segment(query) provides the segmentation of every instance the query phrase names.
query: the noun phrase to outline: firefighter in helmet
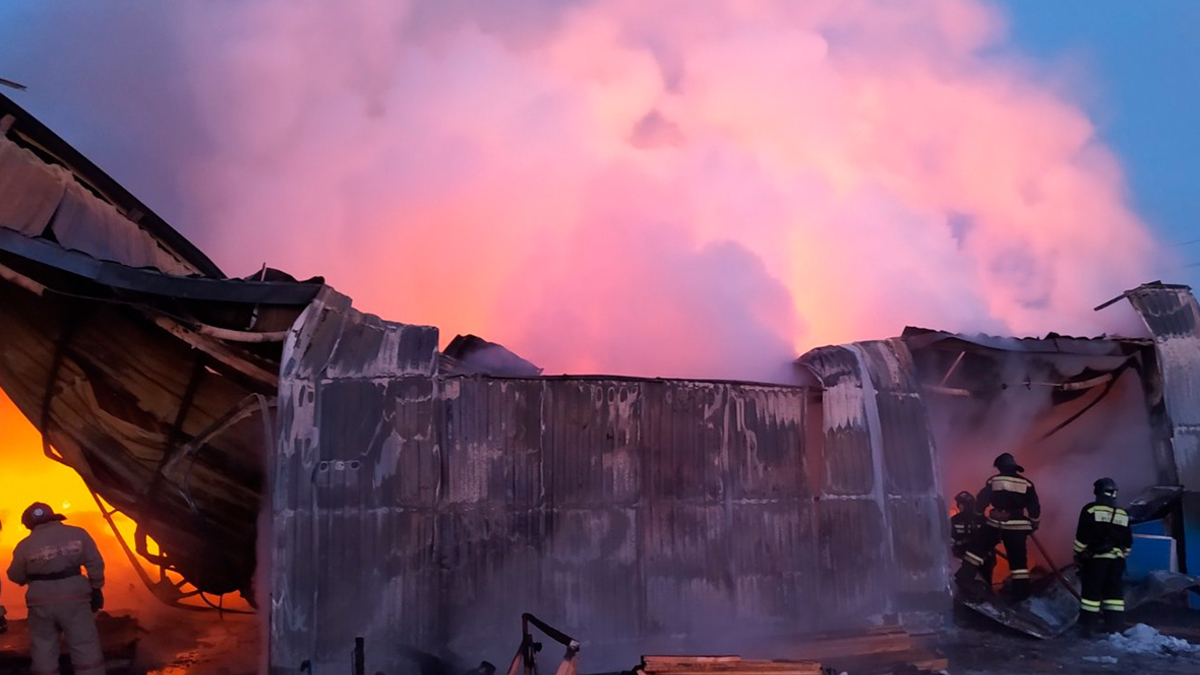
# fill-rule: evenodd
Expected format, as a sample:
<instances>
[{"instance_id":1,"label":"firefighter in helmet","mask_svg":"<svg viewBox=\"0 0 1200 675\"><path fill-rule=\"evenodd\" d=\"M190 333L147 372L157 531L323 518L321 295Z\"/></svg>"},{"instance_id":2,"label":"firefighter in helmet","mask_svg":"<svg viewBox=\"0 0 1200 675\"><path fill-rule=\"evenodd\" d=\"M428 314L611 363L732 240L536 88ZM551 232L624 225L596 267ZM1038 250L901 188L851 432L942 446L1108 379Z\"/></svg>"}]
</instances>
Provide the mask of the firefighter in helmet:
<instances>
[{"instance_id":1,"label":"firefighter in helmet","mask_svg":"<svg viewBox=\"0 0 1200 675\"><path fill-rule=\"evenodd\" d=\"M1025 600L1029 594L1029 574L1027 554L1027 537L1038 528L1041 511L1040 504L1033 482L1021 475L1025 471L1010 453L1003 453L995 459L994 466L999 472L988 480L976 499L976 513L987 517L974 543L969 546L962 566L955 577L961 587L967 585L981 572L988 552L993 550L998 543L1003 543L1010 568L1011 587L1014 601Z\"/></svg>"},{"instance_id":2,"label":"firefighter in helmet","mask_svg":"<svg viewBox=\"0 0 1200 675\"><path fill-rule=\"evenodd\" d=\"M952 553L956 558L963 559L972 544L980 535L981 531L985 524L985 520L976 510L975 497L969 492L963 491L954 496L958 512L951 517ZM981 572L986 582L990 586L996 561L995 550L991 549L984 557L984 562L981 568Z\"/></svg>"},{"instance_id":3,"label":"firefighter in helmet","mask_svg":"<svg viewBox=\"0 0 1200 675\"><path fill-rule=\"evenodd\" d=\"M78 675L104 675L105 664L94 616L103 606L104 562L92 537L84 529L63 524L65 516L56 513L45 503L34 503L24 511L22 523L31 533L16 546L7 575L12 582L27 587L26 596L33 673L37 675L57 675L60 652L60 631L65 635L74 672ZM86 578L81 572L81 567L86 570Z\"/></svg>"},{"instance_id":4,"label":"firefighter in helmet","mask_svg":"<svg viewBox=\"0 0 1200 675\"><path fill-rule=\"evenodd\" d=\"M1082 589L1080 621L1086 636L1091 636L1102 613L1106 632L1120 631L1125 607L1123 583L1125 560L1133 546L1128 513L1116 505L1117 486L1114 480L1106 477L1094 482L1095 500L1084 507L1080 514L1074 543L1075 559L1079 566Z\"/></svg>"}]
</instances>

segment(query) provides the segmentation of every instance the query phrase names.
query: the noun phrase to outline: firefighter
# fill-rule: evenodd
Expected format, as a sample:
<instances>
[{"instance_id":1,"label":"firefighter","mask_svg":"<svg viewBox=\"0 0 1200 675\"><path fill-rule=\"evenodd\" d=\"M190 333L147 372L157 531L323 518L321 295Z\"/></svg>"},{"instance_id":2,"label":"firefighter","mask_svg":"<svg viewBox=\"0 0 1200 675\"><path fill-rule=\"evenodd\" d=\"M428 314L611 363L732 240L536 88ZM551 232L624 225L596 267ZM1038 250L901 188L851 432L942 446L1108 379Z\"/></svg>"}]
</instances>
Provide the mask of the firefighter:
<instances>
[{"instance_id":1,"label":"firefighter","mask_svg":"<svg viewBox=\"0 0 1200 675\"><path fill-rule=\"evenodd\" d=\"M1027 557L1027 537L1039 528L1040 504L1033 482L1020 475L1024 470L1010 453L1002 453L993 463L999 473L988 480L976 499L976 513L983 516L990 505L991 511L986 513L986 520L976 540L965 553L963 564L955 578L961 587L966 586L979 574L989 552L1002 541L1009 564L1013 600L1020 602L1029 596L1029 573Z\"/></svg>"},{"instance_id":2,"label":"firefighter","mask_svg":"<svg viewBox=\"0 0 1200 675\"><path fill-rule=\"evenodd\" d=\"M1074 543L1075 559L1079 566L1082 589L1080 620L1085 636L1091 637L1102 613L1105 632L1118 632L1121 628L1124 609L1123 577L1125 570L1125 559L1131 550L1132 538L1127 512L1116 506L1117 486L1114 480L1106 477L1094 482L1095 500L1084 507L1080 514Z\"/></svg>"},{"instance_id":3,"label":"firefighter","mask_svg":"<svg viewBox=\"0 0 1200 675\"><path fill-rule=\"evenodd\" d=\"M25 586L33 675L57 675L60 655L60 631L65 634L74 671L77 675L104 675L105 664L94 616L103 606L104 562L94 541L84 529L62 524L66 517L56 513L45 503L33 503L23 514L22 523L31 533L16 546L7 576L14 583ZM86 568L87 577L81 574L80 567Z\"/></svg>"},{"instance_id":4,"label":"firefighter","mask_svg":"<svg viewBox=\"0 0 1200 675\"><path fill-rule=\"evenodd\" d=\"M962 491L955 496L955 502L959 512L951 516L952 552L955 558L963 559L973 542L978 538L986 520L976 512L974 495L966 491ZM996 556L993 548L984 557L984 563L981 567L981 573L990 587L996 562Z\"/></svg>"}]
</instances>

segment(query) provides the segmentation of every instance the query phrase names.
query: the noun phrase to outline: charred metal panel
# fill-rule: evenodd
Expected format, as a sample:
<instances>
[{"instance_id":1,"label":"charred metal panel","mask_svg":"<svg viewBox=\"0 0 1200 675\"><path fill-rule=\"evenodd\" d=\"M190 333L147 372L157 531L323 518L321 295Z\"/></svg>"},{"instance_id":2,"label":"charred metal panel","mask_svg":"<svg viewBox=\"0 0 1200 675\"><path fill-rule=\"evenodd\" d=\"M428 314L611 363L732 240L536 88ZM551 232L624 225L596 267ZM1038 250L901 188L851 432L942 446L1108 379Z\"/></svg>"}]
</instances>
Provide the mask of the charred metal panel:
<instances>
[{"instance_id":1,"label":"charred metal panel","mask_svg":"<svg viewBox=\"0 0 1200 675\"><path fill-rule=\"evenodd\" d=\"M935 461L932 450L931 433L922 400L917 393L879 392L876 399L883 438L882 448L885 472L885 490L888 495L933 494L935 483Z\"/></svg>"},{"instance_id":2,"label":"charred metal panel","mask_svg":"<svg viewBox=\"0 0 1200 675\"><path fill-rule=\"evenodd\" d=\"M735 617L755 625L759 631L808 630L820 627L819 614L797 610L821 595L818 570L816 508L804 444L804 432L807 392L765 387L740 387L731 390L728 403L731 512L729 551Z\"/></svg>"},{"instance_id":3,"label":"charred metal panel","mask_svg":"<svg viewBox=\"0 0 1200 675\"><path fill-rule=\"evenodd\" d=\"M435 539L424 538L414 533L397 533L403 537L416 539L433 552L440 580L441 609L424 616L409 613L409 607L399 608L408 619L423 621L442 614L445 643L455 653L501 653L512 649L510 633L498 633L498 628L509 626L521 612L545 613L541 585L546 549L548 519L545 510L534 507L522 509L500 508L458 508L438 514L438 529ZM397 632L408 644L429 646L439 644L440 639L416 640L421 631L407 629ZM439 586L428 585L426 589L437 590Z\"/></svg>"},{"instance_id":4,"label":"charred metal panel","mask_svg":"<svg viewBox=\"0 0 1200 675\"><path fill-rule=\"evenodd\" d=\"M29 237L53 236L53 241L65 249L83 252L96 259L116 262L134 268L152 268L167 274L183 276L200 273L200 268L175 255L149 232L143 229L111 203L99 197L63 167L45 162L33 152L0 135L0 205L0 226Z\"/></svg>"},{"instance_id":5,"label":"charred metal panel","mask_svg":"<svg viewBox=\"0 0 1200 675\"><path fill-rule=\"evenodd\" d=\"M869 495L874 488L875 470L867 421L864 410L864 396L859 362L854 352L842 347L825 347L806 353L800 363L814 372L821 381L824 436L824 461L822 487L823 493L835 495Z\"/></svg>"},{"instance_id":6,"label":"charred metal panel","mask_svg":"<svg viewBox=\"0 0 1200 675\"><path fill-rule=\"evenodd\" d=\"M807 610L826 591L820 586L819 559L815 503L810 499L758 503L748 502L735 504L732 513L730 548L734 605L734 616L756 618L762 628L783 632L807 631L821 627L822 614Z\"/></svg>"},{"instance_id":7,"label":"charred metal panel","mask_svg":"<svg viewBox=\"0 0 1200 675\"><path fill-rule=\"evenodd\" d=\"M915 496L888 499L892 544L897 564L893 590L898 611L939 611L947 605L946 585L948 561L943 543L948 535L946 531L946 510L941 498L936 496Z\"/></svg>"},{"instance_id":8,"label":"charred metal panel","mask_svg":"<svg viewBox=\"0 0 1200 675\"><path fill-rule=\"evenodd\" d=\"M721 621L728 621L733 615L734 600L729 561L729 524L723 505L698 503L687 504L670 499L647 505L643 515L646 531L643 538L645 579L646 629L650 634L663 633L674 635L711 635Z\"/></svg>"},{"instance_id":9,"label":"charred metal panel","mask_svg":"<svg viewBox=\"0 0 1200 675\"><path fill-rule=\"evenodd\" d=\"M543 475L546 485L546 507L549 512L548 539L542 565L542 608L570 631L586 627L596 641L610 641L638 634L641 580L638 565L638 503L641 491L641 391L638 381L584 381L561 378L543 381L542 430Z\"/></svg>"},{"instance_id":10,"label":"charred metal panel","mask_svg":"<svg viewBox=\"0 0 1200 675\"><path fill-rule=\"evenodd\" d=\"M729 456L733 500L764 500L775 499L794 501L812 496L809 490L808 469L803 448L804 403L797 390L748 387L731 389L728 403L729 429Z\"/></svg>"},{"instance_id":11,"label":"charred metal panel","mask_svg":"<svg viewBox=\"0 0 1200 675\"><path fill-rule=\"evenodd\" d=\"M875 396L875 410L868 409L868 416L877 418L884 487L886 516L894 565L892 570L893 608L898 612L938 611L949 603L947 584L950 561L945 541L949 538L949 527L942 495L933 435L919 387L920 383L911 354L902 339L855 343L863 357Z\"/></svg>"},{"instance_id":12,"label":"charred metal panel","mask_svg":"<svg viewBox=\"0 0 1200 675\"><path fill-rule=\"evenodd\" d=\"M827 627L835 627L886 613L889 604L888 581L890 557L884 511L880 470L868 408L873 402L872 389L865 387L861 356L853 347L826 347L806 354L800 362L817 376L822 385L822 408L824 476L817 506L817 543L820 554L818 575L821 591L819 598L822 620Z\"/></svg>"},{"instance_id":13,"label":"charred metal panel","mask_svg":"<svg viewBox=\"0 0 1200 675\"><path fill-rule=\"evenodd\" d=\"M641 486L640 466L637 460L637 448L640 442L640 387L633 381L587 381L558 379L546 381L543 397L543 457L549 505L553 508L611 505L632 505L637 501Z\"/></svg>"},{"instance_id":14,"label":"charred metal panel","mask_svg":"<svg viewBox=\"0 0 1200 675\"><path fill-rule=\"evenodd\" d=\"M15 122L6 134L9 139L27 148L37 148L43 157L52 158L56 163L51 170L68 176L91 189L154 238L165 254L184 262L190 267L209 277L225 278L219 268L189 241L173 229L149 208L43 124L4 95L0 95L0 119L11 115Z\"/></svg>"},{"instance_id":15,"label":"charred metal panel","mask_svg":"<svg viewBox=\"0 0 1200 675\"><path fill-rule=\"evenodd\" d=\"M271 655L277 673L308 660L314 675L338 672L354 637L365 636L374 669L395 673L410 667L399 654L402 646L455 654L472 661L512 649L508 641L495 641L496 627L529 610L611 655L615 667L649 644L713 646L730 637L731 623L757 636L881 622L886 615L913 609L937 612L949 605L931 589L946 586L940 504L923 410L912 386L905 354L884 343L825 349L808 362L825 384L815 437L805 428L814 393L807 389L735 383L571 377L515 379L433 374L435 335L362 317L331 293L310 307L293 332L281 385L280 444L275 475L276 543Z\"/></svg>"},{"instance_id":16,"label":"charred metal panel","mask_svg":"<svg viewBox=\"0 0 1200 675\"><path fill-rule=\"evenodd\" d=\"M934 443L911 355L900 339L822 348L806 354L799 362L822 381L823 459L826 471L818 508L822 585L837 602L824 608L831 616L943 611L949 606L947 536Z\"/></svg>"},{"instance_id":17,"label":"charred metal panel","mask_svg":"<svg viewBox=\"0 0 1200 675\"><path fill-rule=\"evenodd\" d=\"M645 405L652 413L644 417L643 433L646 447L651 450L644 458L647 477L645 492L647 499L718 503L722 500L724 488L723 472L727 464L722 445L726 424L724 391L717 387L664 381L645 383L642 388Z\"/></svg>"},{"instance_id":18,"label":"charred metal panel","mask_svg":"<svg viewBox=\"0 0 1200 675\"><path fill-rule=\"evenodd\" d=\"M874 389L881 437L881 446L884 463L885 490L888 495L935 494L935 459L932 438L911 355L901 340L855 343L861 352Z\"/></svg>"},{"instance_id":19,"label":"charred metal panel","mask_svg":"<svg viewBox=\"0 0 1200 675\"><path fill-rule=\"evenodd\" d=\"M1171 427L1174 459L1180 484L1190 490L1200 490L1200 307L1188 287L1157 284L1146 284L1125 294L1155 338L1157 356L1163 384L1163 396Z\"/></svg>"},{"instance_id":20,"label":"charred metal panel","mask_svg":"<svg viewBox=\"0 0 1200 675\"><path fill-rule=\"evenodd\" d=\"M512 649L496 642L495 629L525 611L542 612L541 597L542 559L545 554L550 516L543 507L541 432L542 384L535 380L496 380L473 377L440 379L439 388L445 479L439 505L437 538L425 543L433 548L440 568L445 640L451 650L461 653L476 650Z\"/></svg>"},{"instance_id":21,"label":"charred metal panel","mask_svg":"<svg viewBox=\"0 0 1200 675\"><path fill-rule=\"evenodd\" d=\"M444 451L448 459L444 500L452 505L492 504L494 508L511 508L531 509L543 505L541 423L543 392L542 383L536 380L500 380L455 377L441 380L439 396L444 428Z\"/></svg>"},{"instance_id":22,"label":"charred metal panel","mask_svg":"<svg viewBox=\"0 0 1200 675\"><path fill-rule=\"evenodd\" d=\"M729 458L726 442L727 418L727 391L721 387L696 383L648 382L643 385L644 399L646 485L643 518L644 528L645 619L647 631L683 634L696 633L715 617L732 616L733 600L728 557L729 524L725 504Z\"/></svg>"},{"instance_id":23,"label":"charred metal panel","mask_svg":"<svg viewBox=\"0 0 1200 675\"><path fill-rule=\"evenodd\" d=\"M823 620L832 626L860 621L864 618L886 612L891 596L887 571L890 562L885 547L880 544L887 539L882 511L877 501L864 499L822 499L818 509L818 549L820 553L820 608Z\"/></svg>"},{"instance_id":24,"label":"charred metal panel","mask_svg":"<svg viewBox=\"0 0 1200 675\"><path fill-rule=\"evenodd\" d=\"M395 643L396 634L411 636L414 641L435 641L441 623L441 580L432 545L438 524L432 508L440 491L441 466L434 428L433 373L437 342L436 329L385 323L352 310L348 299L326 288L300 317L285 346L280 384L279 440L273 468L272 502L274 513L270 659L274 669L292 671L310 659L315 674L343 669L346 645L363 636L376 650Z\"/></svg>"},{"instance_id":25,"label":"charred metal panel","mask_svg":"<svg viewBox=\"0 0 1200 675\"><path fill-rule=\"evenodd\" d=\"M588 635L587 642L593 645L632 639L640 634L640 597L642 585L638 567L638 511L634 508L559 508L551 512L547 545L541 563L541 608L562 625L579 635Z\"/></svg>"}]
</instances>

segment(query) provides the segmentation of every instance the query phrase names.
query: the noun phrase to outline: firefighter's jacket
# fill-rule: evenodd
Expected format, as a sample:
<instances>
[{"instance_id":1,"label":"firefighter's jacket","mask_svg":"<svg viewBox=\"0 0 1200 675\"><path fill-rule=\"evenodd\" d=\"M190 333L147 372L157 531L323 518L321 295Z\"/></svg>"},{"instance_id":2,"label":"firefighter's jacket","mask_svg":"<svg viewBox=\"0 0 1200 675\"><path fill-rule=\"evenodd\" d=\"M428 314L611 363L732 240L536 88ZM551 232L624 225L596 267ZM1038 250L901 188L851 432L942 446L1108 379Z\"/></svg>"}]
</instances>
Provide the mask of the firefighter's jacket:
<instances>
[{"instance_id":1,"label":"firefighter's jacket","mask_svg":"<svg viewBox=\"0 0 1200 675\"><path fill-rule=\"evenodd\" d=\"M985 519L976 513L963 511L955 514L951 517L952 539L952 550L955 555L961 557L969 548L977 533L985 525Z\"/></svg>"},{"instance_id":2,"label":"firefighter's jacket","mask_svg":"<svg viewBox=\"0 0 1200 675\"><path fill-rule=\"evenodd\" d=\"M8 578L18 585L27 585L26 602L28 606L90 601L92 589L104 586L104 562L93 539L84 529L52 521L37 526L14 549L12 562L7 572ZM87 577L80 575L80 567L86 569Z\"/></svg>"},{"instance_id":3,"label":"firefighter's jacket","mask_svg":"<svg viewBox=\"0 0 1200 675\"><path fill-rule=\"evenodd\" d=\"M977 496L976 507L979 514L986 514L988 525L1001 529L1031 531L1039 521L1041 511L1040 504L1033 482L1021 475L1001 473L990 478Z\"/></svg>"},{"instance_id":4,"label":"firefighter's jacket","mask_svg":"<svg viewBox=\"0 0 1200 675\"><path fill-rule=\"evenodd\" d=\"M1128 556L1132 546L1132 534L1129 524L1129 517L1126 511L1116 506L1099 502L1092 502L1085 506L1080 514L1074 544L1075 552L1095 559L1122 559Z\"/></svg>"}]
</instances>

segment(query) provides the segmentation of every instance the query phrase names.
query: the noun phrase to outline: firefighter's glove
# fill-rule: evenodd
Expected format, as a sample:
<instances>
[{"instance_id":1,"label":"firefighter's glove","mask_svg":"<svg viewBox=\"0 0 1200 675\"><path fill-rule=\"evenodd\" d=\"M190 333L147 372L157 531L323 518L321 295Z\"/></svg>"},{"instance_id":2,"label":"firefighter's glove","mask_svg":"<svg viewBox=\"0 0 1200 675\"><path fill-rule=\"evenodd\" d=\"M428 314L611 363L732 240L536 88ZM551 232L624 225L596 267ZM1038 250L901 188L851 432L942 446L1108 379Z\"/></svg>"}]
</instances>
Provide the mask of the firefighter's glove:
<instances>
[{"instance_id":1,"label":"firefighter's glove","mask_svg":"<svg viewBox=\"0 0 1200 675\"><path fill-rule=\"evenodd\" d=\"M94 588L91 593L91 599L90 603L93 613L98 612L104 607L104 598L102 590L99 588Z\"/></svg>"},{"instance_id":2,"label":"firefighter's glove","mask_svg":"<svg viewBox=\"0 0 1200 675\"><path fill-rule=\"evenodd\" d=\"M1035 532L1039 529L1040 525L1040 522L1036 520L1032 520L1034 521L1031 521L1031 533Z\"/></svg>"}]
</instances>

